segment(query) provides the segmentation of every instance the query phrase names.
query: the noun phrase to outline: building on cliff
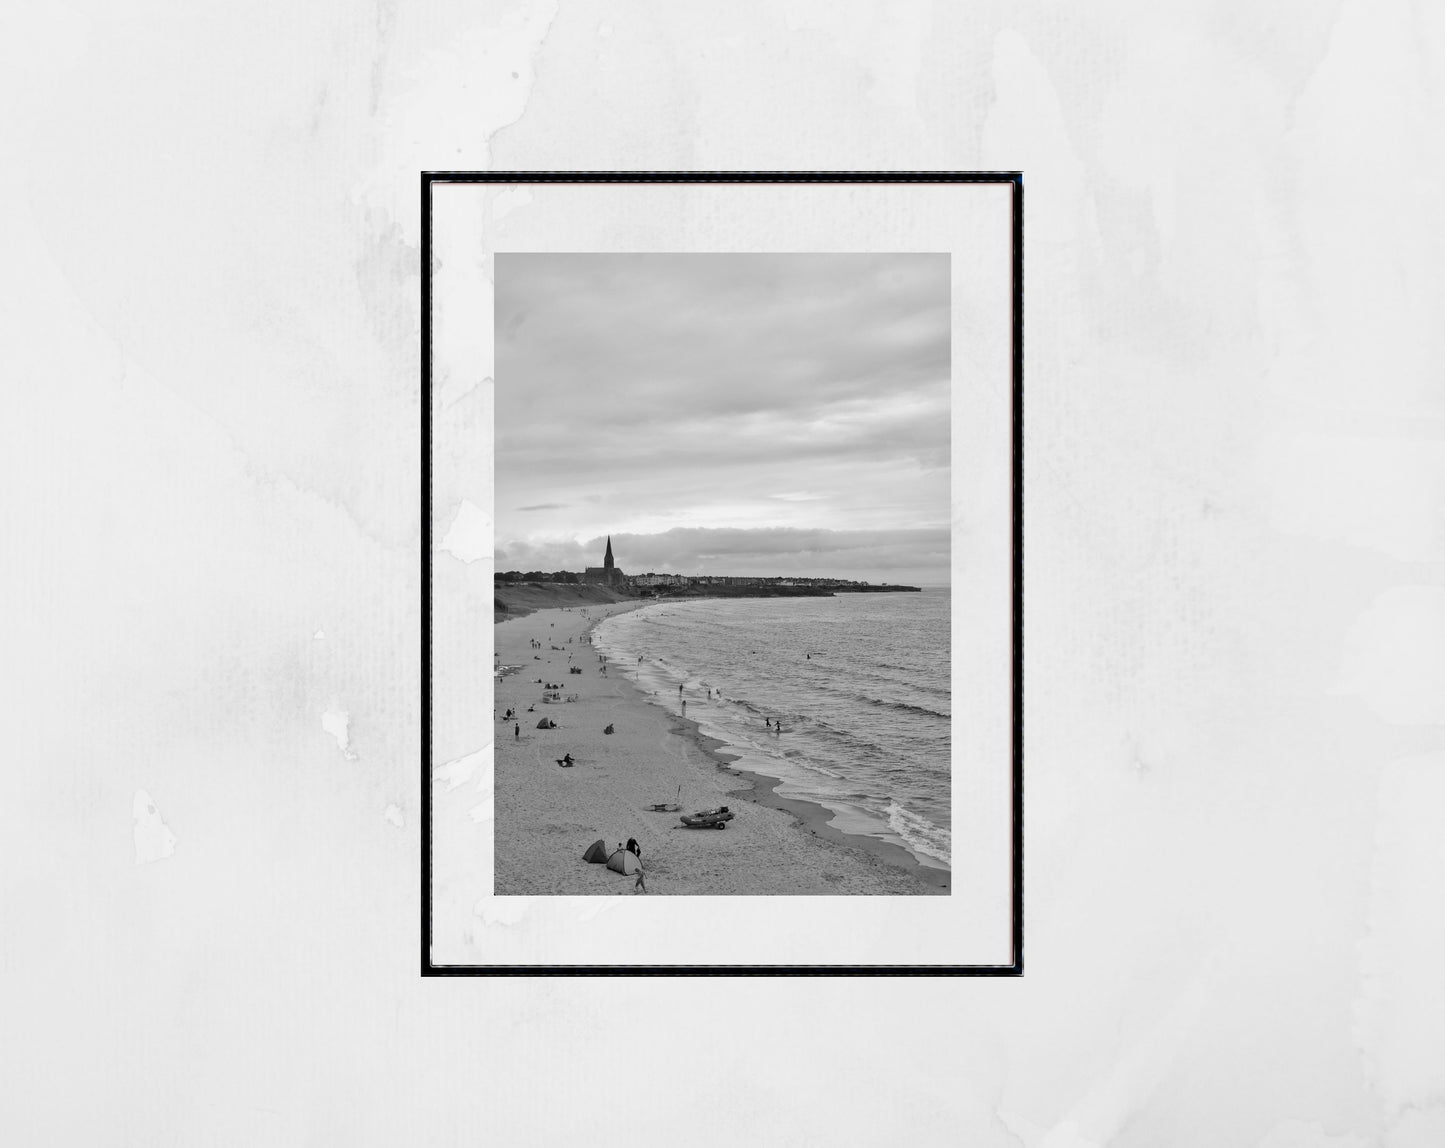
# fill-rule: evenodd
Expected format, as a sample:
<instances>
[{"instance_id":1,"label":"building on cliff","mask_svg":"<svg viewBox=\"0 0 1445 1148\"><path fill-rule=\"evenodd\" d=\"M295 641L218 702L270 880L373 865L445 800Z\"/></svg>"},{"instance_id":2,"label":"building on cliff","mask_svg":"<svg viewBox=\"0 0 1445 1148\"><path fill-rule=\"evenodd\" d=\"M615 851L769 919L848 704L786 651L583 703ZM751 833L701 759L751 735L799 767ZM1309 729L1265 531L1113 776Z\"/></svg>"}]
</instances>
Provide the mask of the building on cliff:
<instances>
[{"instance_id":1,"label":"building on cliff","mask_svg":"<svg viewBox=\"0 0 1445 1148\"><path fill-rule=\"evenodd\" d=\"M582 581L592 584L600 584L622 589L628 586L629 580L621 570L615 567L609 535L602 567L590 567L585 570Z\"/></svg>"}]
</instances>

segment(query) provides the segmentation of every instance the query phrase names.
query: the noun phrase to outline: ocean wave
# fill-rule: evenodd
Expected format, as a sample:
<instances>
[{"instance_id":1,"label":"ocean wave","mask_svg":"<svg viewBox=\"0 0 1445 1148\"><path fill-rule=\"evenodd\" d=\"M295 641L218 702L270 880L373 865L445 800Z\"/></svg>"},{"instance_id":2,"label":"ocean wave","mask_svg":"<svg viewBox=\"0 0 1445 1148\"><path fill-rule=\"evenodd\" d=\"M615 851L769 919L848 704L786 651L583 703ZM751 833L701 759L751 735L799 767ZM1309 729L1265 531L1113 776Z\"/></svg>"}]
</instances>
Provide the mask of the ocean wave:
<instances>
[{"instance_id":1,"label":"ocean wave","mask_svg":"<svg viewBox=\"0 0 1445 1148\"><path fill-rule=\"evenodd\" d=\"M854 687L884 692L899 690L907 692L918 692L946 699L951 696L951 686L946 667L942 672L941 680L936 682L920 673L909 676L901 676L878 672L875 667L864 664L855 664L849 667L850 684ZM825 691L840 696L846 696L837 687L838 678L824 667L824 674L815 671L809 682Z\"/></svg>"},{"instance_id":2,"label":"ocean wave","mask_svg":"<svg viewBox=\"0 0 1445 1148\"><path fill-rule=\"evenodd\" d=\"M808 771L836 781L847 780L843 775L796 751L790 750L784 752L784 759L791 765L798 766Z\"/></svg>"},{"instance_id":3,"label":"ocean wave","mask_svg":"<svg viewBox=\"0 0 1445 1148\"><path fill-rule=\"evenodd\" d=\"M908 703L870 697L866 695L853 694L851 699L881 708L897 710L903 712L911 712L950 720L952 715L925 707Z\"/></svg>"},{"instance_id":4,"label":"ocean wave","mask_svg":"<svg viewBox=\"0 0 1445 1148\"><path fill-rule=\"evenodd\" d=\"M594 645L614 660L613 671L637 683L645 697L674 714L680 712L679 684L685 685L688 717L739 755L738 767L781 778L793 796L856 812L854 832L888 835L928 864L949 864L952 835L927 815L946 825L951 780L950 737L951 683L948 671L946 612L941 622L924 614L925 601L903 602L920 620L910 628L892 624L900 604L870 599L844 606L855 611L891 611L889 625L854 626L846 633L834 633L835 613L808 615L808 600L786 619L766 614L755 602L725 601L641 609L604 620L594 632ZM782 736L765 726L763 719L782 720ZM720 685L724 696L710 694Z\"/></svg>"},{"instance_id":5,"label":"ocean wave","mask_svg":"<svg viewBox=\"0 0 1445 1148\"><path fill-rule=\"evenodd\" d=\"M873 663L873 668L884 670L897 670L911 675L915 675L928 672L929 666L921 663L907 664L899 664L880 660Z\"/></svg>"},{"instance_id":6,"label":"ocean wave","mask_svg":"<svg viewBox=\"0 0 1445 1148\"><path fill-rule=\"evenodd\" d=\"M891 802L886 809L889 827L898 836L914 851L951 865L951 835L950 831L909 810L895 802Z\"/></svg>"}]
</instances>

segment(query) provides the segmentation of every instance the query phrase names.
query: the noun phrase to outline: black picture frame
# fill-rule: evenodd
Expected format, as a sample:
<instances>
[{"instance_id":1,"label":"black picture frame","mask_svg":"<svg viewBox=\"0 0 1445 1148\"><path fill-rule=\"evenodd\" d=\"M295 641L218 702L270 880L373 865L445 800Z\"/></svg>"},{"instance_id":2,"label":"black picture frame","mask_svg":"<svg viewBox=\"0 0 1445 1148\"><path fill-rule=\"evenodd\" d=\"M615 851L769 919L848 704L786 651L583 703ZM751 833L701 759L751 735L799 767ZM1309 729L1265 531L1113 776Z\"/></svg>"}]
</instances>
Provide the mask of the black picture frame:
<instances>
[{"instance_id":1,"label":"black picture frame","mask_svg":"<svg viewBox=\"0 0 1445 1148\"><path fill-rule=\"evenodd\" d=\"M1021 976L1024 970L1023 765L1023 610L1023 318L1023 178L1021 172L624 172L424 171L420 173L421 213L421 514L422 530L421 565L422 819L420 954L422 977L497 976ZM431 960L433 909L432 711L433 533L431 526L433 397L432 384L433 186L456 183L513 185L535 183L891 183L1008 184L1012 187L1011 270L1012 501L1011 512L1012 577L1011 860L1011 962L1005 965L949 964L899 965L437 965Z\"/></svg>"}]
</instances>

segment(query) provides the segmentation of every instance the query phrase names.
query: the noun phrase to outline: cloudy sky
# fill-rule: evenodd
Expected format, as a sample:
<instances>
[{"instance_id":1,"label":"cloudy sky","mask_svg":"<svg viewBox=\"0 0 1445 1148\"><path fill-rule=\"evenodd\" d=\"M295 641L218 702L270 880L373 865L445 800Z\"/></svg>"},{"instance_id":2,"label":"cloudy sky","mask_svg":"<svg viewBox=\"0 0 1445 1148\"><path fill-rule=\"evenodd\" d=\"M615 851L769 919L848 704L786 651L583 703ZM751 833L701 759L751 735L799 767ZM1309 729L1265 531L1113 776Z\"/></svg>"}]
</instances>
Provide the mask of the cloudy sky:
<instances>
[{"instance_id":1,"label":"cloudy sky","mask_svg":"<svg viewBox=\"0 0 1445 1148\"><path fill-rule=\"evenodd\" d=\"M949 574L949 261L947 255L711 255L503 254L496 256L496 569L580 569L600 564L605 537L611 534L617 564L628 573L794 574L944 584Z\"/></svg>"}]
</instances>

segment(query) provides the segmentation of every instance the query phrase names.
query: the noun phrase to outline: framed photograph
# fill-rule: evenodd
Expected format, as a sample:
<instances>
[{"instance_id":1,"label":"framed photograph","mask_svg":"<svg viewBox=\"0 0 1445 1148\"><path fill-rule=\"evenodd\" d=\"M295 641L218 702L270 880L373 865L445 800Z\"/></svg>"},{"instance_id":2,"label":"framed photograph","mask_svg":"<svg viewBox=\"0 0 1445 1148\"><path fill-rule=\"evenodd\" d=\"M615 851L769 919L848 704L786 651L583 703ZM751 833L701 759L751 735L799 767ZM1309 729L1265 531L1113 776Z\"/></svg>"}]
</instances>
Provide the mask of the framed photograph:
<instances>
[{"instance_id":1,"label":"framed photograph","mask_svg":"<svg viewBox=\"0 0 1445 1148\"><path fill-rule=\"evenodd\" d=\"M523 973L1022 973L1022 178L1016 173L428 173L422 176L424 457L424 814L422 965L424 975Z\"/></svg>"}]
</instances>

